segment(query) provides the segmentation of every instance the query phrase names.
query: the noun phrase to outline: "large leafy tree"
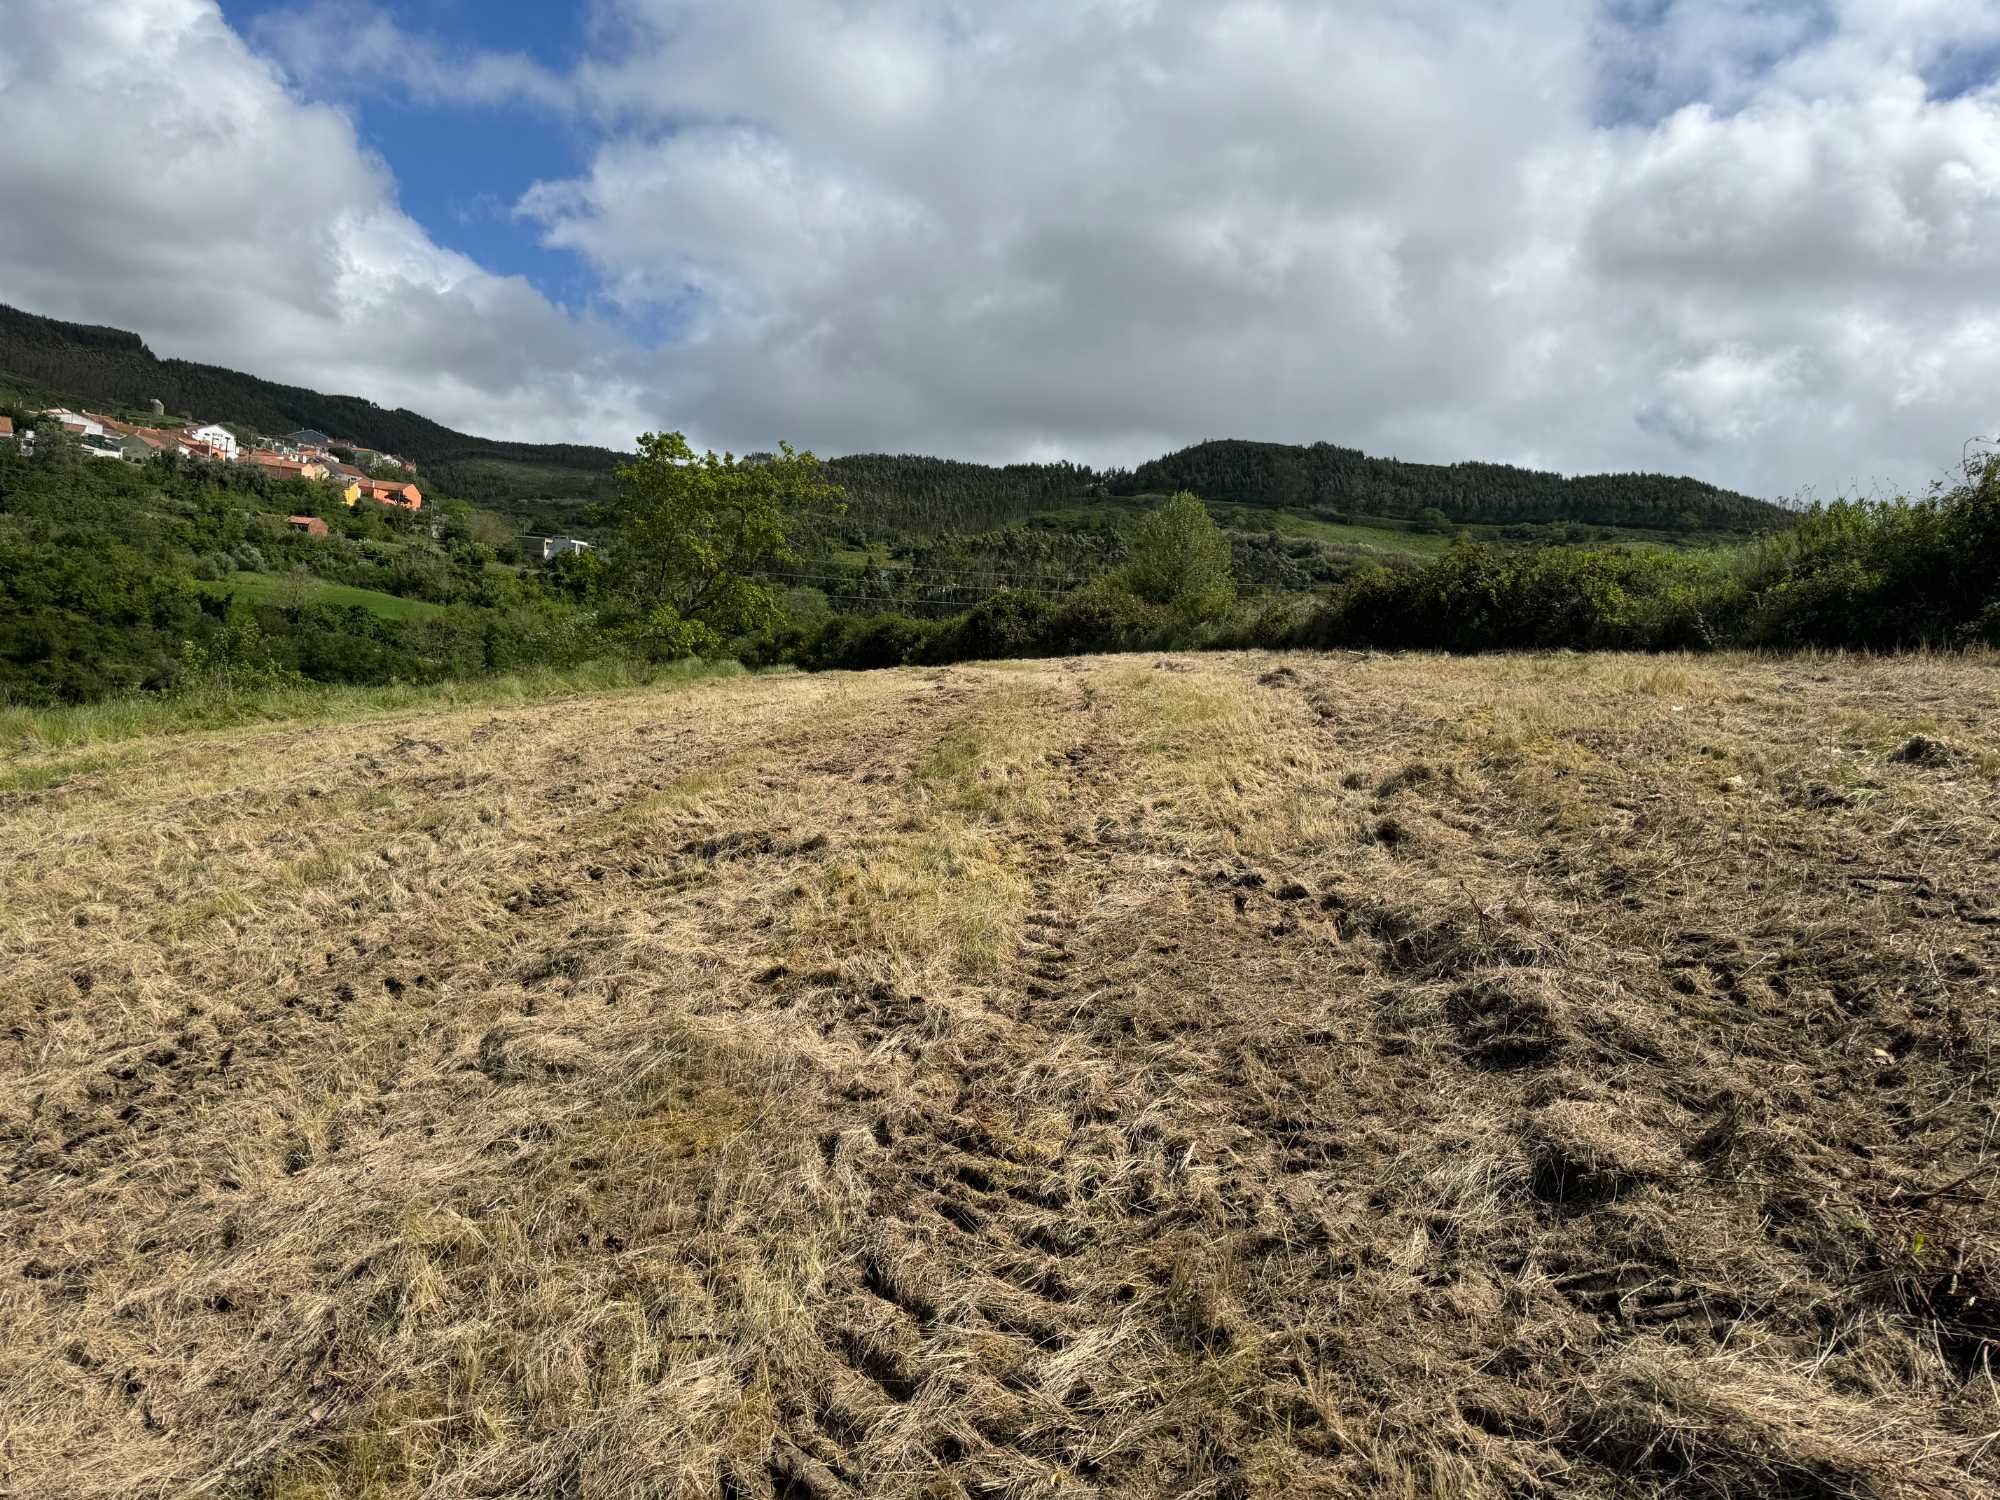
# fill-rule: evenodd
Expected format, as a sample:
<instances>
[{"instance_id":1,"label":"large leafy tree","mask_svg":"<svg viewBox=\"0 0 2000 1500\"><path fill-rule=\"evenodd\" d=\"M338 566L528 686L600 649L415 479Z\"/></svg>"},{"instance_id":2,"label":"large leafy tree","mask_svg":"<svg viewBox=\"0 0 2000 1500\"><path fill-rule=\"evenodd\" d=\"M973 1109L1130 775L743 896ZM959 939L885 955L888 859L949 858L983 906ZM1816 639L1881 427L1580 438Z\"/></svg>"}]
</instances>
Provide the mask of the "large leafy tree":
<instances>
[{"instance_id":1,"label":"large leafy tree","mask_svg":"<svg viewBox=\"0 0 2000 1500\"><path fill-rule=\"evenodd\" d=\"M1132 531L1119 581L1138 597L1190 620L1210 620L1226 611L1236 598L1229 543L1197 495L1182 490L1141 519Z\"/></svg>"},{"instance_id":2,"label":"large leafy tree","mask_svg":"<svg viewBox=\"0 0 2000 1500\"><path fill-rule=\"evenodd\" d=\"M818 458L781 443L779 453L744 457L710 452L697 456L679 432L643 434L637 458L617 471L618 499L612 513L618 541L610 564L612 586L643 613L655 644L669 655L691 655L715 650L725 638L775 623L781 614L777 591L757 573L795 559L788 540L801 520L838 511L841 491L825 478Z\"/></svg>"}]
</instances>

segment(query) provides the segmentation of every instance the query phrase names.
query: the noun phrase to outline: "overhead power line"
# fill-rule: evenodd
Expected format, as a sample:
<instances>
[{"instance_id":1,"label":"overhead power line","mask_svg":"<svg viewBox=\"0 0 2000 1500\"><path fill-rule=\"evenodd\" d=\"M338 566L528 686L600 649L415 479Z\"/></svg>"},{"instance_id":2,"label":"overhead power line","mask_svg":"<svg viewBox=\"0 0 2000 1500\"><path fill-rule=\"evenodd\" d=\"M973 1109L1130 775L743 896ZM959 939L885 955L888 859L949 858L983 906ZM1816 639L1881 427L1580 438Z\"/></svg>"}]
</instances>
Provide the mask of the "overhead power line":
<instances>
[{"instance_id":1,"label":"overhead power line","mask_svg":"<svg viewBox=\"0 0 2000 1500\"><path fill-rule=\"evenodd\" d=\"M839 592L852 597L888 604L894 604L902 593L914 592L921 596L942 599L954 594L976 594L990 596L1002 593L1026 593L1054 599L1065 597L1075 588L1042 588L991 580L984 581L918 582L912 591L870 591L862 587L862 581L851 577L817 574L768 573L764 577L772 581L811 586L834 585L833 589L822 589L823 592Z\"/></svg>"}]
</instances>

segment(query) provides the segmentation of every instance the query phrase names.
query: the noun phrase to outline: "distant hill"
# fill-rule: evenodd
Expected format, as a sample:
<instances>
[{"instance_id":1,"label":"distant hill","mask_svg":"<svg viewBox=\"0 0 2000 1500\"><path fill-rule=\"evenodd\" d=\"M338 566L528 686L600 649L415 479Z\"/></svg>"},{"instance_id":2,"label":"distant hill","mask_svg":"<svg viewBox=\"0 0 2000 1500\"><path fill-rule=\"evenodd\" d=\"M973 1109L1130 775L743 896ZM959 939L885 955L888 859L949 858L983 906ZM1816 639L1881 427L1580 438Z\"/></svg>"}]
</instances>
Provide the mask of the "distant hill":
<instances>
[{"instance_id":1,"label":"distant hill","mask_svg":"<svg viewBox=\"0 0 2000 1500\"><path fill-rule=\"evenodd\" d=\"M140 408L156 397L170 409L206 420L239 423L273 435L308 428L417 461L429 482L445 493L487 503L553 496L595 498L608 493L611 471L622 459L611 450L583 445L521 443L465 435L408 410L383 408L366 399L282 385L221 367L155 356L138 335L117 329L63 322L0 305L0 376L80 402Z\"/></svg>"},{"instance_id":2,"label":"distant hill","mask_svg":"<svg viewBox=\"0 0 2000 1500\"><path fill-rule=\"evenodd\" d=\"M991 466L913 455L859 454L828 461L829 472L850 494L850 514L865 528L883 532L981 531L1045 512L1086 510L1092 500L1191 490L1212 503L1272 510L1406 520L1434 508L1459 525L1569 523L1681 534L1752 533L1789 527L1796 517L1783 507L1687 477L1646 474L1563 475L1489 463L1426 464L1379 458L1328 443L1304 445L1218 440L1197 444L1125 471L1099 472L1067 462Z\"/></svg>"},{"instance_id":3,"label":"distant hill","mask_svg":"<svg viewBox=\"0 0 2000 1500\"><path fill-rule=\"evenodd\" d=\"M1795 517L1785 508L1690 478L1640 473L1571 476L1474 461L1442 465L1370 457L1357 450L1326 443L1299 445L1216 439L1150 461L1110 482L1111 492L1123 494L1192 490L1208 500L1268 507L1322 508L1372 516L1408 517L1432 507L1458 523L1568 522L1674 531L1757 531L1789 526Z\"/></svg>"},{"instance_id":4,"label":"distant hill","mask_svg":"<svg viewBox=\"0 0 2000 1500\"><path fill-rule=\"evenodd\" d=\"M1104 488L1092 469L1067 462L988 465L916 455L858 454L827 460L828 476L847 491L849 517L859 528L881 534L911 533L980 532L1014 522L1036 513L1076 505Z\"/></svg>"},{"instance_id":5,"label":"distant hill","mask_svg":"<svg viewBox=\"0 0 2000 1500\"><path fill-rule=\"evenodd\" d=\"M1200 443L1125 471L1102 473L1067 462L993 466L915 455L856 454L828 461L829 476L848 489L848 527L877 536L985 531L1041 512L1087 507L1093 499L1191 489L1211 502L1407 519L1433 507L1457 523L1568 522L1680 532L1751 532L1788 526L1794 517L1783 508L1690 478L1639 473L1572 477L1487 463L1427 464L1377 458L1327 443L1301 445L1225 440ZM588 445L522 443L462 434L406 409L385 409L362 397L323 394L211 365L156 357L138 335L117 329L58 321L0 305L0 379L65 400L138 409L156 397L172 411L278 434L306 427L414 459L438 491L494 506L554 498L605 499L621 453Z\"/></svg>"}]
</instances>

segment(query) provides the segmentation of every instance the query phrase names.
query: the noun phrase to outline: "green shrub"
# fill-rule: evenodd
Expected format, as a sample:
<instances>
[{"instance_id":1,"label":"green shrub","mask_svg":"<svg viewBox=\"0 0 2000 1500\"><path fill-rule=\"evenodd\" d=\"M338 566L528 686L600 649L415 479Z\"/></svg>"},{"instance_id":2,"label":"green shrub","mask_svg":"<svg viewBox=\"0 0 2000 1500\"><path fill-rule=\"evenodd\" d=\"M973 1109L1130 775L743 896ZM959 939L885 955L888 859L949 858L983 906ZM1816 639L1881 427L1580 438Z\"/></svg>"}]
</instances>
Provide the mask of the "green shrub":
<instances>
[{"instance_id":1,"label":"green shrub","mask_svg":"<svg viewBox=\"0 0 2000 1500\"><path fill-rule=\"evenodd\" d=\"M1035 655L1046 649L1045 643L1052 607L1041 595L1009 591L994 596L946 623L926 644L921 658L926 664Z\"/></svg>"},{"instance_id":2,"label":"green shrub","mask_svg":"<svg viewBox=\"0 0 2000 1500\"><path fill-rule=\"evenodd\" d=\"M1961 483L1916 502L1836 502L1810 510L1793 531L1760 544L1744 569L1743 586L1748 596L1743 633L1752 644L1786 646L1820 645L1883 648L1966 645L1990 639L1990 611L2000 603L2000 459L1989 457L1970 465Z\"/></svg>"},{"instance_id":3,"label":"green shrub","mask_svg":"<svg viewBox=\"0 0 2000 1500\"><path fill-rule=\"evenodd\" d=\"M1128 543L1126 559L1115 580L1141 600L1164 609L1189 622L1212 621L1224 614L1236 598L1229 542L1198 497L1181 490L1136 523Z\"/></svg>"},{"instance_id":4,"label":"green shrub","mask_svg":"<svg viewBox=\"0 0 2000 1500\"><path fill-rule=\"evenodd\" d=\"M818 630L803 643L792 659L809 670L837 669L868 669L897 666L922 659L938 629L935 625L900 615L893 614L869 617L835 616L824 621Z\"/></svg>"},{"instance_id":5,"label":"green shrub","mask_svg":"<svg viewBox=\"0 0 2000 1500\"><path fill-rule=\"evenodd\" d=\"M1168 614L1163 608L1147 603L1110 577L1096 579L1061 602L1049 616L1045 629L1046 648L1053 654L1076 654L1136 648L1168 630Z\"/></svg>"}]
</instances>

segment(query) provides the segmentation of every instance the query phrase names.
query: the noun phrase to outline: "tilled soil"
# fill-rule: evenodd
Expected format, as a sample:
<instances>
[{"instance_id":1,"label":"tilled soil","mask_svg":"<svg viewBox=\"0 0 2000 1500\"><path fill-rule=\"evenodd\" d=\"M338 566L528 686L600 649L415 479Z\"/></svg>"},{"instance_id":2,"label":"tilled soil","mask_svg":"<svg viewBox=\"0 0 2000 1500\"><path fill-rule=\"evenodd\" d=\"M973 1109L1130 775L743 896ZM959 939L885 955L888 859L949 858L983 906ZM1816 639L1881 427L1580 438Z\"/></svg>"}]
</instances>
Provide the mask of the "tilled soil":
<instances>
[{"instance_id":1,"label":"tilled soil","mask_svg":"<svg viewBox=\"0 0 2000 1500\"><path fill-rule=\"evenodd\" d=\"M1948 1495L2000 1489L2000 1133L1993 1048L2000 1037L2000 674L1989 661L1433 660L1346 656L1129 658L722 683L680 693L145 744L112 766L6 799L0 994L0 1487L17 1493L313 1495Z\"/></svg>"}]
</instances>

